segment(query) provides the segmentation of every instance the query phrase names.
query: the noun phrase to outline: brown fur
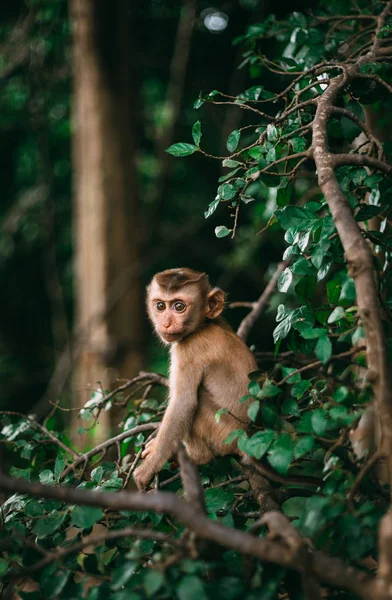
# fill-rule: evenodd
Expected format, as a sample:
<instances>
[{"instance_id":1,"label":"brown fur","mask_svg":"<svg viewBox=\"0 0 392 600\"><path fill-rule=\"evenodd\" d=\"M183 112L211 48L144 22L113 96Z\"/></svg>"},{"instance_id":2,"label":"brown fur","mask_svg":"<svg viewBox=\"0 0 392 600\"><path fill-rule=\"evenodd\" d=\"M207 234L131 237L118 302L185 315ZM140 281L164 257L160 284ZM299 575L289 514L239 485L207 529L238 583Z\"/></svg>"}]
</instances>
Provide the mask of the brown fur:
<instances>
[{"instance_id":1,"label":"brown fur","mask_svg":"<svg viewBox=\"0 0 392 600\"><path fill-rule=\"evenodd\" d=\"M165 343L171 344L171 360L169 384L169 403L157 436L146 448L142 465L135 472L135 480L140 490L146 487L152 478L174 454L179 442L183 441L192 460L197 464L209 463L215 456L238 453L237 443L223 444L230 432L240 428L246 429L249 422L247 414L248 403L240 404L239 400L247 393L248 373L256 369L255 359L249 349L220 316L224 307L224 293L216 288L212 289L205 274L187 269L173 269L156 274L148 289L147 302L148 312L157 333ZM176 302L184 302L188 308L178 314L174 308ZM229 414L222 414L218 424L214 418L220 408L226 408ZM158 301L165 303L165 310L159 312L155 306Z\"/></svg>"}]
</instances>

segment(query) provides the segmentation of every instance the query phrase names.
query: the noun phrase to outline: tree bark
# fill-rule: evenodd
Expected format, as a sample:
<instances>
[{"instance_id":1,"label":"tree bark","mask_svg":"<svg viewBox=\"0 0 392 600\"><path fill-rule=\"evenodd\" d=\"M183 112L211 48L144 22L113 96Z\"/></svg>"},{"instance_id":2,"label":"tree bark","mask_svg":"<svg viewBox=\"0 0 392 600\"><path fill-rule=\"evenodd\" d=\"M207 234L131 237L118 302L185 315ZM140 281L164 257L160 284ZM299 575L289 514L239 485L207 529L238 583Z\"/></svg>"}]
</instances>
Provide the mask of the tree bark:
<instances>
[{"instance_id":1,"label":"tree bark","mask_svg":"<svg viewBox=\"0 0 392 600\"><path fill-rule=\"evenodd\" d=\"M127 273L132 265L136 265L139 257L139 226L138 191L131 109L131 68L129 0L108 3L103 0L70 0L70 13L73 30L73 128L74 210L76 324L79 339L83 339L76 368L73 405L81 407L100 381L105 390L116 376L132 377L141 367L143 301L141 286L137 273L128 285L122 285L113 302L113 290ZM101 437L107 437L108 431L101 431Z\"/></svg>"}]
</instances>

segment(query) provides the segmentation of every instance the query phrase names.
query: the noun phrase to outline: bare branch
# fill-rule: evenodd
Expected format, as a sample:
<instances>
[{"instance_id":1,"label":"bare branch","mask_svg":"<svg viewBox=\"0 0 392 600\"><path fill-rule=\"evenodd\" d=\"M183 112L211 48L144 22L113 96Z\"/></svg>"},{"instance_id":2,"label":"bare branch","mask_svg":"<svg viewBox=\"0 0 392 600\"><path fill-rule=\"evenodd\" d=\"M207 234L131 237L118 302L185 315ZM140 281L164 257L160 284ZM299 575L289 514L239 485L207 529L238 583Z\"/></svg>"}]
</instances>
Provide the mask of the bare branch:
<instances>
[{"instance_id":1,"label":"bare branch","mask_svg":"<svg viewBox=\"0 0 392 600\"><path fill-rule=\"evenodd\" d=\"M332 161L335 167L344 166L366 166L372 169L381 171L387 175L392 177L392 166L385 162L374 158L369 156L365 154L332 154Z\"/></svg>"},{"instance_id":2,"label":"bare branch","mask_svg":"<svg viewBox=\"0 0 392 600\"><path fill-rule=\"evenodd\" d=\"M385 456L381 451L375 451L372 455L364 464L361 469L356 479L347 496L347 500L351 510L354 511L354 499L357 492L363 479L376 463L379 460Z\"/></svg>"},{"instance_id":3,"label":"bare branch","mask_svg":"<svg viewBox=\"0 0 392 600\"><path fill-rule=\"evenodd\" d=\"M57 548L54 552L50 552L42 559L26 569L27 572L33 572L41 569L52 562L56 561L60 561L66 556L73 553L77 553L87 547L91 546L95 547L107 542L107 541L120 539L126 537L135 537L139 539L152 539L162 543L166 543L184 550L185 546L178 540L168 534L144 528L132 527L128 527L123 529L115 529L96 535L91 535L78 542L65 547ZM40 548L34 545L33 548L37 550Z\"/></svg>"},{"instance_id":4,"label":"bare branch","mask_svg":"<svg viewBox=\"0 0 392 600\"><path fill-rule=\"evenodd\" d=\"M206 514L206 510L204 496L204 492L196 465L192 462L184 448L180 448L177 453L178 461L179 459L181 477L186 495L187 501L194 506L195 510L204 514Z\"/></svg>"},{"instance_id":5,"label":"bare branch","mask_svg":"<svg viewBox=\"0 0 392 600\"><path fill-rule=\"evenodd\" d=\"M105 451L111 446L115 445L119 442L131 437L133 437L142 432L153 430L159 428L160 422L156 423L147 423L139 425L129 430L123 432L112 438L108 439L82 455L78 455L74 462L67 467L62 474L62 480L71 470L75 470L77 466L83 463L86 464L95 455Z\"/></svg>"},{"instance_id":6,"label":"bare branch","mask_svg":"<svg viewBox=\"0 0 392 600\"><path fill-rule=\"evenodd\" d=\"M280 386L287 382L290 378L296 375L304 372L308 370L322 366L324 363L319 360L308 364L290 373L281 380L274 385ZM333 355L330 358L328 362L333 360L337 360L351 356L360 352L367 349L365 346L358 346L350 350L343 352L339 354Z\"/></svg>"},{"instance_id":7,"label":"bare branch","mask_svg":"<svg viewBox=\"0 0 392 600\"><path fill-rule=\"evenodd\" d=\"M246 341L251 330L256 322L265 311L269 303L270 299L276 288L277 282L281 273L289 263L286 261L282 261L278 266L273 276L260 296L256 303L255 302L251 311L242 321L237 331L237 335Z\"/></svg>"},{"instance_id":8,"label":"bare branch","mask_svg":"<svg viewBox=\"0 0 392 600\"><path fill-rule=\"evenodd\" d=\"M370 128L360 119L351 111L341 107L331 106L329 111L333 114L339 114L346 117L351 120L361 129L368 139L376 145L378 150L378 158L381 159L383 155L383 148L381 143L379 139L375 137Z\"/></svg>"},{"instance_id":9,"label":"bare branch","mask_svg":"<svg viewBox=\"0 0 392 600\"><path fill-rule=\"evenodd\" d=\"M278 511L271 511L263 516L259 521L259 525L268 525L270 532L273 538L281 538L293 553L293 557L296 561L301 575L301 579L304 595L306 600L321 600L321 592L319 584L314 576L312 566L312 556L305 541L283 513Z\"/></svg>"},{"instance_id":10,"label":"bare branch","mask_svg":"<svg viewBox=\"0 0 392 600\"><path fill-rule=\"evenodd\" d=\"M76 461L80 457L79 453L74 450L68 446L57 437L43 425L37 422L33 417L29 415L25 415L16 411L0 411L0 414L17 416L29 422L32 427L39 430L51 440L55 444L58 446L68 454L70 454Z\"/></svg>"},{"instance_id":11,"label":"bare branch","mask_svg":"<svg viewBox=\"0 0 392 600\"><path fill-rule=\"evenodd\" d=\"M263 538L259 538L245 532L224 526L195 511L193 505L168 492L145 493L141 492L126 492L112 493L42 485L24 480L20 480L0 474L0 489L11 492L52 499L68 503L109 508L114 510L149 511L171 515L201 538L211 540L226 547L236 550L246 555L254 556L266 561L300 571L290 549L279 543ZM313 556L313 572L322 583L353 592L365 600L374 600L373 579L353 567L348 567L338 559L332 558L320 551L314 551Z\"/></svg>"}]
</instances>

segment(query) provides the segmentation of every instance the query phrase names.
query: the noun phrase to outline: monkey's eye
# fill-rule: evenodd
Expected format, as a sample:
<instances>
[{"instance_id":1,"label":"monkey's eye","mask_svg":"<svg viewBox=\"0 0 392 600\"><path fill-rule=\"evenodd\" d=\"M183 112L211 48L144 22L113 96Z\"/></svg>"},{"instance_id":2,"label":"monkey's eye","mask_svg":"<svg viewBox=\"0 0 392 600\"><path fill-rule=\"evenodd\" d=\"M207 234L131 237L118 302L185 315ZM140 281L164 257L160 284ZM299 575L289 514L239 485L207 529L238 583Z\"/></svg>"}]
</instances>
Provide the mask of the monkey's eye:
<instances>
[{"instance_id":1,"label":"monkey's eye","mask_svg":"<svg viewBox=\"0 0 392 600\"><path fill-rule=\"evenodd\" d=\"M186 308L186 305L182 302L175 302L174 307L175 311L178 312L184 312Z\"/></svg>"},{"instance_id":2,"label":"monkey's eye","mask_svg":"<svg viewBox=\"0 0 392 600\"><path fill-rule=\"evenodd\" d=\"M165 303L161 301L157 301L155 306L157 310L161 312L165 310Z\"/></svg>"}]
</instances>

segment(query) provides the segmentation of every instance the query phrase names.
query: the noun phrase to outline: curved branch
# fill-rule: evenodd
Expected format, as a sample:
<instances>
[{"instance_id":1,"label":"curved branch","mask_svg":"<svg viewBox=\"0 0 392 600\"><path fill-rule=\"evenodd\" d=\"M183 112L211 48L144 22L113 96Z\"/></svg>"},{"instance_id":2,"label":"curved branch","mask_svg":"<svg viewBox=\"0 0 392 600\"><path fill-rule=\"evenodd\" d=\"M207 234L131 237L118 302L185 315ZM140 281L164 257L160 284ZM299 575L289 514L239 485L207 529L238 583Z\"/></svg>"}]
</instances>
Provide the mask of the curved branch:
<instances>
[{"instance_id":1,"label":"curved branch","mask_svg":"<svg viewBox=\"0 0 392 600\"><path fill-rule=\"evenodd\" d=\"M376 137L374 135L369 127L351 111L347 109L339 107L333 106L329 109L332 114L339 114L353 121L362 131L365 134L369 141L373 142L377 146L378 152L378 158L380 159L383 155L383 148L380 140Z\"/></svg>"},{"instance_id":2,"label":"curved branch","mask_svg":"<svg viewBox=\"0 0 392 600\"><path fill-rule=\"evenodd\" d=\"M147 423L137 426L132 429L123 432L103 442L82 455L78 455L75 459L63 472L61 478L63 479L71 470L75 470L78 465L83 463L86 464L95 455L107 450L107 448L139 433L157 429L161 423Z\"/></svg>"},{"instance_id":3,"label":"curved branch","mask_svg":"<svg viewBox=\"0 0 392 600\"><path fill-rule=\"evenodd\" d=\"M33 496L52 499L68 503L139 512L152 511L163 514L169 514L202 538L211 540L221 545L272 563L300 571L297 561L291 550L280 543L264 538L259 538L246 532L227 527L210 519L203 514L195 511L193 505L168 492L145 493L141 492L122 492L114 493L49 486L17 479L0 474L0 489ZM363 572L348 566L338 559L331 557L320 551L313 552L312 571L318 579L328 585L350 591L366 600L374 600L374 579L366 576Z\"/></svg>"},{"instance_id":4,"label":"curved branch","mask_svg":"<svg viewBox=\"0 0 392 600\"><path fill-rule=\"evenodd\" d=\"M180 541L165 533L148 529L137 527L128 527L121 529L113 529L97 535L91 535L80 541L65 547L57 548L54 552L50 552L42 559L36 562L25 570L31 572L39 570L54 561L60 561L66 556L72 553L79 552L85 548L91 546L97 546L111 540L115 540L126 537L135 537L141 539L155 540L164 543L183 549L185 545Z\"/></svg>"},{"instance_id":5,"label":"curved branch","mask_svg":"<svg viewBox=\"0 0 392 600\"><path fill-rule=\"evenodd\" d=\"M275 290L280 274L286 267L288 263L287 261L282 261L278 266L274 274L257 301L253 305L252 309L248 315L243 319L237 331L237 335L245 341L249 334L255 323L265 311L269 303L271 297Z\"/></svg>"},{"instance_id":6,"label":"curved branch","mask_svg":"<svg viewBox=\"0 0 392 600\"><path fill-rule=\"evenodd\" d=\"M385 162L374 158L369 156L365 154L332 154L332 160L334 167L345 166L366 166L373 169L378 170L389 176L392 176L392 166Z\"/></svg>"}]
</instances>

